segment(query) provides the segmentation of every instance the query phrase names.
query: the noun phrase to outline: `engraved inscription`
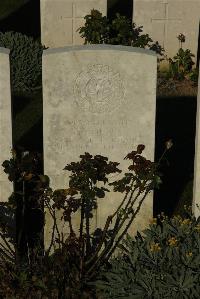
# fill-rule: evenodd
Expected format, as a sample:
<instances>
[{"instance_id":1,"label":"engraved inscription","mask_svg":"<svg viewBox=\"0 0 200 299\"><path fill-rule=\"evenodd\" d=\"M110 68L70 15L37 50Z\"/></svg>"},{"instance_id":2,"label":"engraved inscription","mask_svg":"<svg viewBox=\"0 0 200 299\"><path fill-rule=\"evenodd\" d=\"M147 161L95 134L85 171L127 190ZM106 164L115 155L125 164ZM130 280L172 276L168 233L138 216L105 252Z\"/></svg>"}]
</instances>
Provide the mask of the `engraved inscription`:
<instances>
[{"instance_id":1,"label":"engraved inscription","mask_svg":"<svg viewBox=\"0 0 200 299\"><path fill-rule=\"evenodd\" d=\"M118 122L114 128L108 125L102 126L102 121L98 119L93 120L83 119L67 119L58 114L54 113L49 118L49 128L48 137L45 144L48 144L48 148L56 154L62 154L69 150L76 150L77 148L82 151L89 150L95 148L99 148L111 151L116 147L124 147L128 150L132 150L132 148L136 142L135 137L132 136L132 134L124 134L124 127L129 127L129 121L123 118L118 120ZM109 124L109 121L105 123Z\"/></svg>"},{"instance_id":2,"label":"engraved inscription","mask_svg":"<svg viewBox=\"0 0 200 299\"><path fill-rule=\"evenodd\" d=\"M98 64L93 65L88 65L86 69L82 70L78 75L75 81L74 86L74 92L76 103L83 108L95 113L102 113L109 112L115 109L121 105L124 98L124 86L123 81L119 73L115 71L110 67L106 65Z\"/></svg>"}]
</instances>

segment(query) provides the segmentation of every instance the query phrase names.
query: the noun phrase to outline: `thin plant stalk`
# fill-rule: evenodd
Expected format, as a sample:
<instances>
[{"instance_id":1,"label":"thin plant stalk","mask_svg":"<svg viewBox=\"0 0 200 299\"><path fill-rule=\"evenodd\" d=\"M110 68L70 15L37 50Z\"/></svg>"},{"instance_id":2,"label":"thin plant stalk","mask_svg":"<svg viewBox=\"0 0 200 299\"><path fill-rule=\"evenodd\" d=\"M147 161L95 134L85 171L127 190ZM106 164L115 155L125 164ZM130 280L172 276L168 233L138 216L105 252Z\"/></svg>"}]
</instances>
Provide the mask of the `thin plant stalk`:
<instances>
[{"instance_id":1,"label":"thin plant stalk","mask_svg":"<svg viewBox=\"0 0 200 299\"><path fill-rule=\"evenodd\" d=\"M114 252L117 247L124 236L127 232L135 217L139 211L144 200L146 196L149 192L150 191L146 191L144 195L140 201L138 206L136 210L133 214L132 217L131 217L129 222L126 227L122 233L119 237L115 244L110 252L107 257L109 259Z\"/></svg>"},{"instance_id":2,"label":"thin plant stalk","mask_svg":"<svg viewBox=\"0 0 200 299\"><path fill-rule=\"evenodd\" d=\"M127 212L126 214L122 221L121 220L121 224L118 225L117 230L116 229L112 236L109 242L108 243L108 244L104 249L92 266L90 268L87 273L88 274L92 272L99 263L100 261L101 263L101 260L105 259L105 257L108 253L110 249L111 249L114 242L114 239L128 217L128 216ZM132 189L131 195L129 199L129 202L132 195L133 197L133 191ZM139 191L136 196L136 198L139 196L140 192L141 191Z\"/></svg>"},{"instance_id":3,"label":"thin plant stalk","mask_svg":"<svg viewBox=\"0 0 200 299\"><path fill-rule=\"evenodd\" d=\"M114 217L115 217L120 210L121 206L122 207L126 200L130 191L126 191L124 198L121 203L118 207L116 211L111 215L107 217L106 223L104 227L102 237L100 243L98 245L96 250L94 254L87 262L87 264L90 264L97 256L102 247L104 241L106 236L106 234ZM134 181L132 181L131 188L132 188ZM134 188L134 192L136 189L137 188ZM119 221L115 220L118 221L115 224ZM126 210L126 207L125 208Z\"/></svg>"}]
</instances>

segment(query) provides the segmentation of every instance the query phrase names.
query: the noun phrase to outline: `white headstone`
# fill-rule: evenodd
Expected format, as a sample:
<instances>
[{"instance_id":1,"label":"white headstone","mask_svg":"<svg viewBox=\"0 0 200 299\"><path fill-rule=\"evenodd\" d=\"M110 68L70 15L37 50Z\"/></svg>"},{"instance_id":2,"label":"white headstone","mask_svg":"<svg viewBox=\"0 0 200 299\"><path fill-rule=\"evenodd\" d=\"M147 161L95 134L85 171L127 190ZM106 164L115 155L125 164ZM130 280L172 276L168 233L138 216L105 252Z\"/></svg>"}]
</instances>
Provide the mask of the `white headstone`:
<instances>
[{"instance_id":1,"label":"white headstone","mask_svg":"<svg viewBox=\"0 0 200 299\"><path fill-rule=\"evenodd\" d=\"M177 37L180 33L184 34L186 37L186 41L182 45L182 49L189 49L196 57L192 59L195 63L197 58L198 38L199 31L200 11L200 0L134 0L133 5L134 5L133 12L133 22L135 22L137 26L143 26L143 32L141 33L148 34L155 41L159 42L161 46L165 48L165 53L168 57L173 58L177 53L180 46Z\"/></svg>"},{"instance_id":2,"label":"white headstone","mask_svg":"<svg viewBox=\"0 0 200 299\"><path fill-rule=\"evenodd\" d=\"M157 72L157 55L152 51L124 46L90 45L47 50L43 53L43 98L44 124L43 128L44 140L44 173L50 176L52 188L68 188L68 184L70 172L62 170L68 163L80 161L80 155L88 152L93 155L99 154L108 157L109 161L120 162L120 168L123 174L128 171L128 167L131 163L127 160L123 160L127 154L136 148L138 144L144 144L146 148L143 154L153 161L154 157L155 135L156 92ZM107 216L112 213L123 197L121 193L110 192L105 200L100 199L96 227L103 227ZM132 233L142 229L148 224L153 214L153 195L149 194L141 209L140 213L131 229ZM51 224L47 216L45 232L47 244L49 240L49 235ZM110 178L115 180L119 178L121 174Z\"/></svg>"},{"instance_id":3,"label":"white headstone","mask_svg":"<svg viewBox=\"0 0 200 299\"><path fill-rule=\"evenodd\" d=\"M80 45L84 44L84 40L77 31L77 29L85 24L84 17L91 12L92 8L98 10L104 15L108 14L107 13L107 0L40 0L41 22L41 40L44 45L48 47L53 48L72 45Z\"/></svg>"},{"instance_id":4,"label":"white headstone","mask_svg":"<svg viewBox=\"0 0 200 299\"><path fill-rule=\"evenodd\" d=\"M9 50L4 48L0 48L0 201L7 201L13 190L12 183L8 180L8 176L3 170L2 164L5 160L9 160L11 156L10 152L12 148L12 134L11 111L11 101L10 78L10 69L9 54Z\"/></svg>"},{"instance_id":5,"label":"white headstone","mask_svg":"<svg viewBox=\"0 0 200 299\"><path fill-rule=\"evenodd\" d=\"M200 216L200 75L199 73L198 86L197 104L196 121L196 132L195 149L195 153L194 172L194 179L193 198L193 212L196 218ZM195 205L198 204L199 206L199 208Z\"/></svg>"}]
</instances>

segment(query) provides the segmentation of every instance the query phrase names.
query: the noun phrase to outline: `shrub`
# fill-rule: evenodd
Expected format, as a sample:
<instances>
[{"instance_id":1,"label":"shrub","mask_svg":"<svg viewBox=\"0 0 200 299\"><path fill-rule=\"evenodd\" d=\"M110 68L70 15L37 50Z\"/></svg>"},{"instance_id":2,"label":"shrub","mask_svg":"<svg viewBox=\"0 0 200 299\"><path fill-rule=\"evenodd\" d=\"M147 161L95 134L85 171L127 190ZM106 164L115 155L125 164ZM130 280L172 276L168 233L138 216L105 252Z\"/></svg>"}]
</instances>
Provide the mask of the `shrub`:
<instances>
[{"instance_id":1,"label":"shrub","mask_svg":"<svg viewBox=\"0 0 200 299\"><path fill-rule=\"evenodd\" d=\"M170 57L169 60L169 76L174 78L175 79L181 80L185 78L185 76L191 72L192 72L192 65L194 65L194 62L193 62L191 57L195 57L194 56L187 48L185 51L181 48L177 51L179 52L172 58L174 59L173 61Z\"/></svg>"},{"instance_id":2,"label":"shrub","mask_svg":"<svg viewBox=\"0 0 200 299\"><path fill-rule=\"evenodd\" d=\"M94 280L101 266L107 264L116 248L120 243L136 216L147 194L154 188L158 187L161 182L158 169L161 159L173 144L169 141L161 158L158 163L154 163L141 156L145 145L138 145L137 150L128 154L125 158L133 161L128 169L132 172L125 174L123 178L107 185L112 186L115 192L125 193L124 198L114 213L108 216L104 228L97 228L93 233L90 226L94 210L98 208L98 199L104 198L108 190L105 186L108 181L107 175L111 173L122 172L116 167L120 164L116 162L108 162L108 158L98 155L93 157L88 152L80 156L81 161L68 164L64 169L72 172L69 182L69 188L54 191L48 186L49 182L48 177L35 173L37 168L37 157L27 153L19 157L14 150L12 159L4 161L3 166L11 181L22 183L22 191L14 192L8 203L15 207L20 204L22 212L19 232L15 246L10 252L9 244L6 239L6 229L1 223L0 232L5 244L0 253L0 262L3 266L1 272L0 288L3 298L23 298L30 296L29 298L37 298L35 293L39 292L40 296L46 296L53 299L60 298L96 298L95 290L88 285L88 281ZM49 248L45 249L37 242L36 246L32 246L28 237L24 220L27 206L31 202L35 204L29 207L34 209L39 203L41 210L44 204L53 220L52 234ZM66 232L68 237L64 238L57 225L56 211L62 211L62 218L66 223ZM80 211L80 223L78 233L73 227L72 220L73 214ZM20 243L24 236L25 240L26 250L23 249ZM31 185L33 190L27 194L26 193ZM97 183L104 183L101 187ZM2 279L7 271L8 275ZM138 204L135 209L136 199ZM8 293L10 297L6 297Z\"/></svg>"},{"instance_id":3,"label":"shrub","mask_svg":"<svg viewBox=\"0 0 200 299\"><path fill-rule=\"evenodd\" d=\"M116 18L111 22L97 10L93 9L90 15L86 15L84 19L86 20L85 25L79 28L78 31L83 39L85 37L85 44L109 44L130 46L144 48L149 46L149 49L154 51L162 56L164 49L157 43L149 44L154 41L146 34L140 35L143 26L137 27L136 28L136 24L131 22L127 17L116 14Z\"/></svg>"},{"instance_id":4,"label":"shrub","mask_svg":"<svg viewBox=\"0 0 200 299\"><path fill-rule=\"evenodd\" d=\"M109 27L108 20L106 16L104 16L104 18L100 12L96 10L91 10L91 15L87 15L84 17L85 21L86 19L85 26L79 28L79 32L81 36L81 37L85 38L85 44L89 43L100 44L104 43L108 43L109 37Z\"/></svg>"},{"instance_id":5,"label":"shrub","mask_svg":"<svg viewBox=\"0 0 200 299\"><path fill-rule=\"evenodd\" d=\"M194 57L194 54L191 53L189 49L183 50L181 47L178 51L178 52L174 57L174 59L177 64L179 68L183 73L187 73L191 71L192 69L192 65L194 65L194 62L192 61L192 57Z\"/></svg>"},{"instance_id":6,"label":"shrub","mask_svg":"<svg viewBox=\"0 0 200 299\"><path fill-rule=\"evenodd\" d=\"M174 59L169 58L169 70L167 76L169 78L177 79L178 80L182 80L188 76L189 78L195 82L197 79L198 74L196 74L196 70L192 70L192 67L194 64L192 57L195 57L195 55L191 53L189 49L184 50L182 49L182 45L185 41L185 37L183 34L179 34L178 38L180 47L177 53L173 58Z\"/></svg>"},{"instance_id":7,"label":"shrub","mask_svg":"<svg viewBox=\"0 0 200 299\"><path fill-rule=\"evenodd\" d=\"M143 236L138 232L136 238L131 238L128 234L121 247L121 252L119 256L111 261L109 269L104 268L96 283L97 288L101 291L103 298L136 298L140 299L153 298L198 298L200 291L200 217L196 220L191 213L191 208L185 207L185 219L179 216L175 216L169 220L163 213L153 220L149 228L143 231Z\"/></svg>"},{"instance_id":8,"label":"shrub","mask_svg":"<svg viewBox=\"0 0 200 299\"><path fill-rule=\"evenodd\" d=\"M0 47L4 47L10 49L10 57L11 79L11 85L13 93L30 93L36 91L41 88L42 82L42 53L45 48L40 42L32 38L17 32L10 31L5 33L0 32Z\"/></svg>"}]
</instances>

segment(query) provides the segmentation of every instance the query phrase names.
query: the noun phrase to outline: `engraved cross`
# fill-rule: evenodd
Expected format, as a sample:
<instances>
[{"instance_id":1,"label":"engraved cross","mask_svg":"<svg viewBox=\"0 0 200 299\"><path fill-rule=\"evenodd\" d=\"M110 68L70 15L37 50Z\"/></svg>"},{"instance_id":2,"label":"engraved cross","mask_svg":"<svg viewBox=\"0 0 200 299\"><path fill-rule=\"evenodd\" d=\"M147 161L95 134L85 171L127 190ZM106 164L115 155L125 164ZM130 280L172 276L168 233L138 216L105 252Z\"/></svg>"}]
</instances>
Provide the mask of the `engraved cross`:
<instances>
[{"instance_id":1,"label":"engraved cross","mask_svg":"<svg viewBox=\"0 0 200 299\"><path fill-rule=\"evenodd\" d=\"M162 47L165 48L165 42L167 37L167 33L168 23L170 21L176 21L180 22L181 20L182 19L174 18L169 18L169 12L168 1L161 3L164 4L164 18L151 18L151 22L154 21L161 21L163 24L163 43Z\"/></svg>"},{"instance_id":2,"label":"engraved cross","mask_svg":"<svg viewBox=\"0 0 200 299\"><path fill-rule=\"evenodd\" d=\"M69 19L70 19L72 23L72 30L71 34L72 34L71 38L72 42L72 45L75 45L75 33L78 28L76 28L76 25L75 20L84 18L82 17L76 17L76 5L75 3L71 3L72 5L72 14L69 18L69 16L65 16L62 18Z\"/></svg>"}]
</instances>

